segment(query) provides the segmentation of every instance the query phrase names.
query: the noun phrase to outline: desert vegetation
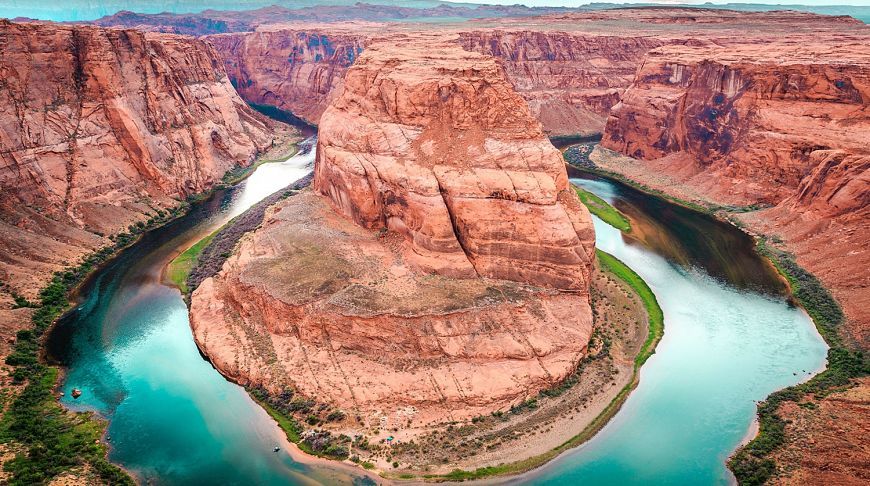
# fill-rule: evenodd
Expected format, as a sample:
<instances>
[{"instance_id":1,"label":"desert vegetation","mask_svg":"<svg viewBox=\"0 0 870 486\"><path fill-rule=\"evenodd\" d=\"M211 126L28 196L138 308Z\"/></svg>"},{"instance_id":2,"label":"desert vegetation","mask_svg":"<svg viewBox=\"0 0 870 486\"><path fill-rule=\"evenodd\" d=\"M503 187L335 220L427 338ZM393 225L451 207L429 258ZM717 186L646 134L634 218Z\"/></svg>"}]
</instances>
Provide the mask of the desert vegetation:
<instances>
[{"instance_id":1,"label":"desert vegetation","mask_svg":"<svg viewBox=\"0 0 870 486\"><path fill-rule=\"evenodd\" d=\"M131 478L121 469L106 460L107 448L100 442L105 426L104 421L90 413L76 413L65 410L56 399L53 391L58 379L58 369L42 362L40 358L41 340L52 324L70 305L67 295L96 268L131 243L142 233L165 223L187 210L187 204L181 204L170 211L159 210L144 223L131 225L128 232L112 236L113 245L104 247L85 257L79 265L55 274L49 284L40 291L38 303L28 303L28 307L34 307L30 328L18 331L12 352L6 357L6 364L13 367L13 383L21 389L14 390L0 422L0 441L16 452L16 457L4 464L4 469L12 474L9 483L15 485L42 484L67 471L82 466L88 466L104 482L110 484L134 484Z\"/></svg>"},{"instance_id":2,"label":"desert vegetation","mask_svg":"<svg viewBox=\"0 0 870 486\"><path fill-rule=\"evenodd\" d=\"M631 230L630 221L619 211L611 205L596 195L579 187L575 186L575 190L582 203L596 216L606 223L626 233Z\"/></svg>"},{"instance_id":3,"label":"desert vegetation","mask_svg":"<svg viewBox=\"0 0 870 486\"><path fill-rule=\"evenodd\" d=\"M795 298L812 318L818 330L829 346L827 368L806 382L773 393L763 402L758 405L759 431L755 438L731 457L728 464L741 485L761 485L777 473L777 465L771 455L786 442L786 422L779 414L780 406L786 402L802 403L806 397L822 398L834 392L845 390L855 384L854 379L870 375L870 362L860 349L853 349L844 342L838 331L844 320L843 312L831 294L814 275L802 268L791 254L771 246L765 238L759 241L759 251L770 259L782 275L788 280Z\"/></svg>"},{"instance_id":4,"label":"desert vegetation","mask_svg":"<svg viewBox=\"0 0 870 486\"><path fill-rule=\"evenodd\" d=\"M188 294L194 290L206 279L216 274L230 255L237 242L242 235L258 227L262 222L267 208L280 200L293 195L296 191L310 185L313 176L310 174L285 188L265 198L226 224L218 230L192 246L178 257L171 263L169 272L171 280L182 289L184 293Z\"/></svg>"},{"instance_id":5,"label":"desert vegetation","mask_svg":"<svg viewBox=\"0 0 870 486\"><path fill-rule=\"evenodd\" d=\"M653 293L640 276L615 257L599 250L597 254L601 271L600 282L618 283L616 288L624 288L621 299L618 291L598 284L592 294L594 315L598 324L590 344L590 352L577 366L574 372L558 384L505 410L472 419L469 423L460 423L435 431L413 443L396 444L390 449L392 456L413 457L442 448L445 444L456 453L472 456L517 440L529 439L556 423L552 417L553 404L562 401L585 404L589 398L581 391L591 383L600 390L602 384L595 382L594 376L610 376L613 371L600 375L601 367L613 359L614 347L618 341L622 353L629 352L633 358L633 367L626 383L594 418L577 434L554 448L523 460L467 470L457 468L446 474L413 474L405 471L388 476L406 479L417 477L439 481L461 481L521 473L540 466L567 450L577 446L593 437L619 410L633 389L638 385L638 370L654 352L664 330L663 314ZM632 312L624 313L622 298L638 299L646 313L644 339L625 350L627 339L621 327ZM506 425L528 421L529 427ZM447 454L441 462L456 460Z\"/></svg>"}]
</instances>

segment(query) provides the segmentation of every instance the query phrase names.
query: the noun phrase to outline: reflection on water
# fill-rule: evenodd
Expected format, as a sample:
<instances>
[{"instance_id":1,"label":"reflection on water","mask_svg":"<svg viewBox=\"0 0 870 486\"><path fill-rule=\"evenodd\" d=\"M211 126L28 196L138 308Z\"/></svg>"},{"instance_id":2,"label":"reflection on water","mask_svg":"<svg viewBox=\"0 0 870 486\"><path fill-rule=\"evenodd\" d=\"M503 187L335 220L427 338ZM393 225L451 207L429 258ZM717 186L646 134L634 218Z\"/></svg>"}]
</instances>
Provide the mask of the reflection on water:
<instances>
[{"instance_id":1,"label":"reflection on water","mask_svg":"<svg viewBox=\"0 0 870 486\"><path fill-rule=\"evenodd\" d=\"M626 243L640 245L649 249L682 267L698 267L711 276L739 288L781 295L785 294L787 289L772 265L756 253L754 239L731 225L715 218L648 195L616 181L609 180L573 169L571 173L575 184L597 194L625 214L631 220L632 230L625 238Z\"/></svg>"},{"instance_id":2,"label":"reflection on water","mask_svg":"<svg viewBox=\"0 0 870 486\"><path fill-rule=\"evenodd\" d=\"M756 400L763 400L769 393L805 379L824 364L826 348L805 312L790 305L778 292L778 281L749 249L743 237L728 225L718 225L697 215L603 179L571 179L621 209L631 218L632 227L644 235L640 239L626 238L617 230L594 217L597 247L623 260L649 284L664 311L665 333L654 356L642 367L639 385L613 420L591 441L538 470L509 482L543 482L549 484L727 484L733 480L724 462L745 435L754 417Z\"/></svg>"},{"instance_id":3,"label":"reflection on water","mask_svg":"<svg viewBox=\"0 0 870 486\"><path fill-rule=\"evenodd\" d=\"M69 368L63 385L65 406L78 410L96 410L110 419L107 435L112 447L110 459L129 469L150 484L311 484L349 482L354 478L343 469L316 467L294 462L286 452L273 453L274 446L289 447L283 434L266 413L249 398L243 389L225 380L200 355L190 332L187 310L177 290L161 284L161 271L167 261L186 245L217 228L264 197L309 173L315 155L309 152L282 163L265 164L239 186L217 192L210 200L196 204L188 215L143 236L141 241L121 254L85 284L78 308L61 320L50 335L47 344L49 356ZM83 392L79 399L73 399L69 393L74 386Z\"/></svg>"}]
</instances>

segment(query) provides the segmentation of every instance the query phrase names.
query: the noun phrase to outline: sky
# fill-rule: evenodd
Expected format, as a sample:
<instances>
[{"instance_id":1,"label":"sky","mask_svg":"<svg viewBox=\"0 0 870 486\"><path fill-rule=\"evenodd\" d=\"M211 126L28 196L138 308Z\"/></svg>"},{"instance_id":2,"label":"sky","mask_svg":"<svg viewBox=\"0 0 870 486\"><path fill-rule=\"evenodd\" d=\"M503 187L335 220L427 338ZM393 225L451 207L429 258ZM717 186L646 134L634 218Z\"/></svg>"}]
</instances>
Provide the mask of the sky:
<instances>
[{"instance_id":1,"label":"sky","mask_svg":"<svg viewBox=\"0 0 870 486\"><path fill-rule=\"evenodd\" d=\"M839 5L870 6L870 0L730 0L618 0L456 0L467 3L508 4L515 4L520 3L529 6L577 6L596 1L606 3L638 3L681 4L699 5L709 1L716 4L737 3L773 4L812 5L816 6Z\"/></svg>"}]
</instances>

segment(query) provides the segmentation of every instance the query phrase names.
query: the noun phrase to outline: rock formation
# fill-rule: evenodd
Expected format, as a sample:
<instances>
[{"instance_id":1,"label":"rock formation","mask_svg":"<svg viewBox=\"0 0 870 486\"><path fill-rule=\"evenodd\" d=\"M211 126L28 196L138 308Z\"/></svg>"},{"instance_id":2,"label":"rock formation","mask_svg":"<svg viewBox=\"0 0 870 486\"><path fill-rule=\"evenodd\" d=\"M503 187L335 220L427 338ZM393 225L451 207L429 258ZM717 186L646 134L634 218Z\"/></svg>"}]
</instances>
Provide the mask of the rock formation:
<instances>
[{"instance_id":1,"label":"rock formation","mask_svg":"<svg viewBox=\"0 0 870 486\"><path fill-rule=\"evenodd\" d=\"M480 275L566 289L587 290L593 237L585 207L579 204L570 189L561 154L547 141L522 98L517 96L493 59L444 43L432 54L422 42L401 50L387 48L386 43L370 46L376 52L363 58L346 74L344 92L322 116L314 187L331 198L336 208L366 228L395 230L406 238L409 248L408 259L424 270L461 277Z\"/></svg>"},{"instance_id":2,"label":"rock formation","mask_svg":"<svg viewBox=\"0 0 870 486\"><path fill-rule=\"evenodd\" d=\"M500 29L460 31L458 42L466 49L499 58L514 88L526 99L532 111L549 135L590 134L602 133L608 112L631 81L638 64L648 50L670 41L647 36L602 36L577 33L520 30L506 32ZM250 102L273 105L293 113L311 123L316 124L332 97L340 91L345 71L370 41L387 32L402 31L396 24L379 25L321 24L313 28L305 25L265 26L253 33L240 33L208 36L224 60L228 72L244 98Z\"/></svg>"},{"instance_id":3,"label":"rock formation","mask_svg":"<svg viewBox=\"0 0 870 486\"><path fill-rule=\"evenodd\" d=\"M362 51L367 37L353 32L332 32L328 30L306 29L279 29L240 34L226 34L210 36L205 39L213 44L223 59L227 73L243 99L253 103L271 105L290 112L312 124L316 124L334 94L340 89L345 72Z\"/></svg>"},{"instance_id":4,"label":"rock formation","mask_svg":"<svg viewBox=\"0 0 870 486\"><path fill-rule=\"evenodd\" d=\"M645 161L631 177L645 179L668 177L670 187L684 186L681 191L723 204L772 206L768 209L739 216L757 231L784 239L802 263L829 285L847 310L851 338L865 346L870 345L869 276L849 270L870 264L870 252L862 250L870 232L870 63L867 51L857 48L857 39L870 40L870 33L865 30L862 37L852 38L845 36L816 39L817 45L797 44L791 39L763 44L703 45L677 48L670 46L650 51L634 82L609 117L602 146Z\"/></svg>"},{"instance_id":5,"label":"rock formation","mask_svg":"<svg viewBox=\"0 0 870 486\"><path fill-rule=\"evenodd\" d=\"M92 23L106 27L120 27L197 36L221 33L254 31L258 26L286 22L302 22L379 21L421 19L426 18L434 20L448 18L481 18L534 16L558 12L566 12L573 9L556 7L527 7L519 4L510 6L457 4L453 5L443 4L430 8L419 8L415 6L384 5L357 2L349 5L321 5L291 8L275 5L249 10L216 10L208 9L198 13L168 13L146 14L124 11L97 19Z\"/></svg>"},{"instance_id":6,"label":"rock formation","mask_svg":"<svg viewBox=\"0 0 870 486\"><path fill-rule=\"evenodd\" d=\"M457 34L459 43L466 49L497 57L514 87L525 98L548 135L596 134L602 132L610 109L620 100L621 94L631 83L647 52L653 48L669 45L698 45L709 41L723 46L750 35L774 37L799 32L854 30L860 22L847 17L823 17L795 12L758 13L695 9L619 9L591 12L554 14L542 17L515 17L460 24L438 25L436 30ZM364 47L370 40L396 33L433 29L410 23L337 22L314 24L293 19L275 15L269 20L262 18L254 32L209 36L223 58L243 97L250 102L273 104L316 124L331 95L338 92L343 73L352 62L348 53ZM317 21L358 19L373 20L377 17L365 16L362 9L353 14L330 17L315 17ZM325 38L327 47L305 45L313 39Z\"/></svg>"},{"instance_id":7,"label":"rock formation","mask_svg":"<svg viewBox=\"0 0 870 486\"><path fill-rule=\"evenodd\" d=\"M550 135L590 135L602 132L607 115L620 98L622 91L631 83L637 68L647 51L670 41L649 36L611 36L559 31L512 31L498 29L464 32L460 33L460 41L464 48L499 58L512 84L527 101L532 111Z\"/></svg>"},{"instance_id":8,"label":"rock formation","mask_svg":"<svg viewBox=\"0 0 870 486\"><path fill-rule=\"evenodd\" d=\"M562 160L492 57L469 52L436 36L371 44L347 74L344 88L321 118L314 188L273 206L260 229L246 237L218 275L204 281L191 298L191 322L200 347L223 373L238 381L278 392L288 387L362 416L370 423L403 428L461 419L505 408L568 376L585 352L592 325L588 296L595 242L590 217L569 187Z\"/></svg>"},{"instance_id":9,"label":"rock formation","mask_svg":"<svg viewBox=\"0 0 870 486\"><path fill-rule=\"evenodd\" d=\"M787 440L782 449L774 454L777 464L792 466L779 468L778 475L767 482L774 486L819 485L831 484L857 486L868 480L866 457L869 452L866 438L870 433L870 423L867 419L870 414L870 378L865 377L857 380L860 386L837 390L833 393L821 395L809 394L803 402L785 401L779 408L778 414L783 418Z\"/></svg>"},{"instance_id":10,"label":"rock formation","mask_svg":"<svg viewBox=\"0 0 870 486\"><path fill-rule=\"evenodd\" d=\"M805 204L814 204L825 178L833 175L832 165L859 166L869 142L870 113L867 109L870 92L870 57L835 59L842 53L830 52L826 58L802 52L804 47L767 44L763 46L754 45L662 47L649 53L635 80L609 118L603 146L640 159L652 160L677 154L695 161L697 172L703 172L712 196L740 203L777 203L797 192L805 177L809 176L799 199ZM848 197L836 199L839 205L867 203L868 193L849 201L857 189L853 185ZM823 199L830 203L835 195L828 193ZM811 174L817 167L823 167L821 173ZM846 211L853 208L840 207L834 211Z\"/></svg>"},{"instance_id":11,"label":"rock formation","mask_svg":"<svg viewBox=\"0 0 870 486\"><path fill-rule=\"evenodd\" d=\"M126 229L128 225L146 219L159 209L178 205L177 199L208 189L232 166L249 164L258 152L272 144L271 123L247 107L233 89L215 52L203 41L169 35L37 23L16 24L0 20L0 168L0 243L4 255L0 264L0 279L30 298L52 272L76 263L81 255L111 242L105 237Z\"/></svg>"}]
</instances>

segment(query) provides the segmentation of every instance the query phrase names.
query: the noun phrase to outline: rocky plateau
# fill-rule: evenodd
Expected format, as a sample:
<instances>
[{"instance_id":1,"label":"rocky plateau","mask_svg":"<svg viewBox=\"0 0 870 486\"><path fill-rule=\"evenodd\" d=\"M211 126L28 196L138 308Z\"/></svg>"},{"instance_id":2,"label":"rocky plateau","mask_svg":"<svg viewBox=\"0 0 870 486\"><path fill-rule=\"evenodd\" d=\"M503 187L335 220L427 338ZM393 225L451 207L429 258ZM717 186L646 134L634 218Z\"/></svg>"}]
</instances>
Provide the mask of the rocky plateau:
<instances>
[{"instance_id":1,"label":"rocky plateau","mask_svg":"<svg viewBox=\"0 0 870 486\"><path fill-rule=\"evenodd\" d=\"M597 12L561 13L543 17L484 20L437 28L465 49L497 58L513 88L522 96L548 135L603 134L602 145L592 157L600 166L682 199L721 206L750 231L768 236L768 242L795 254L798 263L818 276L842 305L847 318L839 332L851 346L866 350L870 344L870 282L866 273L854 270L870 267L868 201L868 68L867 49L870 33L864 24L848 17L827 17L793 12L743 13L691 9L628 9ZM250 67L238 77L259 87L245 96L272 96L285 109L299 112L300 92L315 92L313 99L334 99L345 75L339 74L329 86L319 82L323 77L293 78L293 84L267 82L257 68ZM353 46L362 48L412 29L435 30L430 26L320 24L315 32L327 38L354 32ZM277 24L237 36L296 36L312 27L295 24ZM795 464L793 454L778 455L782 483L804 477L809 463ZM313 60L336 72L347 71L352 64L338 55ZM338 196L339 205L349 214L383 216L379 209L357 207ZM270 49L264 44L251 54L250 63L269 64ZM834 446L822 453L835 463L843 451ZM817 423L805 426L812 441L824 427ZM842 443L861 442L850 428ZM320 122L321 110L304 114L311 122ZM855 480L857 472L851 469L838 477ZM828 406L836 409L848 401L833 399ZM866 384L859 384L856 393L864 393Z\"/></svg>"},{"instance_id":2,"label":"rocky plateau","mask_svg":"<svg viewBox=\"0 0 870 486\"><path fill-rule=\"evenodd\" d=\"M781 35L817 35L833 38L842 30L860 32L860 23L848 17L825 17L794 12L744 13L694 9L690 12L680 9L624 9L579 13L564 12L532 17L491 18L456 24L375 23L371 17L347 15L335 22L302 22L292 19L277 19L253 26L254 31L204 37L214 44L245 100L257 103L267 103L292 112L316 125L330 98L340 89L344 73L370 40L388 38L395 33L425 31L456 34L463 48L498 57L515 89L524 97L549 135L592 135L602 133L611 108L619 102L622 93L634 80L635 72L650 50L666 45L731 44L750 35L758 42Z\"/></svg>"},{"instance_id":3,"label":"rocky plateau","mask_svg":"<svg viewBox=\"0 0 870 486\"><path fill-rule=\"evenodd\" d=\"M655 186L655 178L668 178L667 191L702 194L704 199L729 206L776 207L740 216L753 230L782 238L802 263L832 287L851 318L852 340L867 346L867 277L847 270L852 266L868 264L866 252L859 250L867 237L867 52L868 28L856 19L784 11L763 13L661 8L557 13L541 17L490 19L437 27L388 23L262 24L257 32L210 36L246 100L278 106L316 123L341 86L352 59L371 42L422 30L451 34L464 49L497 57L514 89L521 94L549 136L604 133L603 147L644 162L627 175ZM850 265L841 265L839 255L846 255Z\"/></svg>"}]
</instances>

